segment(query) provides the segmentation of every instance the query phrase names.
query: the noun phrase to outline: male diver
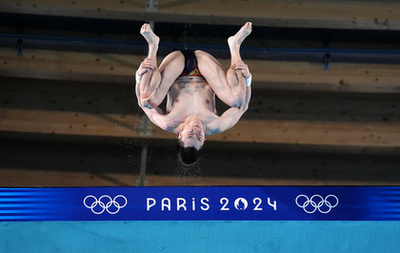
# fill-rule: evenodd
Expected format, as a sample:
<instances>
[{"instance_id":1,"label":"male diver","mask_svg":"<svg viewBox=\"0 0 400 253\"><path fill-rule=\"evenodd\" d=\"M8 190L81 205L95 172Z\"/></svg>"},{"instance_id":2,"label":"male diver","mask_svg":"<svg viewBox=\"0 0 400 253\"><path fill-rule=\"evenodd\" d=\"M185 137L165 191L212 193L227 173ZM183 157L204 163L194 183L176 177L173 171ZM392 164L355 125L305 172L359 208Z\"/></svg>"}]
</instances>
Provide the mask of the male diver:
<instances>
[{"instance_id":1,"label":"male diver","mask_svg":"<svg viewBox=\"0 0 400 253\"><path fill-rule=\"evenodd\" d=\"M240 47L243 41L252 32L252 22L247 22L235 35L228 38L228 44L231 56L231 66L227 72L216 59L206 52L200 50L190 51L175 51L167 55L158 68L156 58L160 39L152 30L149 24L143 24L140 33L147 41L149 49L147 58L141 64L136 73L136 94L139 105L144 111L152 122L165 130L178 134L178 159L185 165L192 165L199 160L202 147L208 135L220 133L234 126L247 109L251 95L251 80L252 76L247 65L242 60L240 54ZM215 95L230 107L221 116L217 115L215 103ZM164 99L167 95L166 113L158 107Z\"/></svg>"}]
</instances>

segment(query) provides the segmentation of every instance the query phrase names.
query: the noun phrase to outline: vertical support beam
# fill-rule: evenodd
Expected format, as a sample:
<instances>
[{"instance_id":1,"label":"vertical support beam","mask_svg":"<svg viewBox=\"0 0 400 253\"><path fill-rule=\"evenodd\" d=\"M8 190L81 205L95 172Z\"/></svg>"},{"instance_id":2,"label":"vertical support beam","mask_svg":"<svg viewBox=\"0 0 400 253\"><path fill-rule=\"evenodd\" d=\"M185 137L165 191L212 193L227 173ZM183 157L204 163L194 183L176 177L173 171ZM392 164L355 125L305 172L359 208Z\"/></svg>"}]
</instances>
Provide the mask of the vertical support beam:
<instances>
[{"instance_id":1,"label":"vertical support beam","mask_svg":"<svg viewBox=\"0 0 400 253\"><path fill-rule=\"evenodd\" d=\"M19 57L22 57L23 53L23 41L22 39L18 39L17 44L17 53Z\"/></svg>"},{"instance_id":2,"label":"vertical support beam","mask_svg":"<svg viewBox=\"0 0 400 253\"><path fill-rule=\"evenodd\" d=\"M157 12L158 10L158 0L146 0L145 10L148 12ZM153 31L154 31L154 21L149 21L149 23Z\"/></svg>"},{"instance_id":3,"label":"vertical support beam","mask_svg":"<svg viewBox=\"0 0 400 253\"><path fill-rule=\"evenodd\" d=\"M324 70L327 70L325 71L329 70L329 67L331 55L329 54L325 54L324 59Z\"/></svg>"},{"instance_id":4,"label":"vertical support beam","mask_svg":"<svg viewBox=\"0 0 400 253\"><path fill-rule=\"evenodd\" d=\"M325 49L329 49L330 45L331 31L331 29L327 29L325 33L325 35L323 39L323 45ZM331 58L331 56L328 52L324 57L324 69L325 71L329 70L329 66Z\"/></svg>"},{"instance_id":5,"label":"vertical support beam","mask_svg":"<svg viewBox=\"0 0 400 253\"><path fill-rule=\"evenodd\" d=\"M141 157L140 169L140 173L139 177L136 182L137 187L138 186L143 186L147 185L146 173L147 165L147 157L148 145L144 144L142 148ZM149 119L146 115L143 115L139 120L140 124L139 131L139 135L142 136L151 136L152 131L152 127L151 123Z\"/></svg>"},{"instance_id":6,"label":"vertical support beam","mask_svg":"<svg viewBox=\"0 0 400 253\"><path fill-rule=\"evenodd\" d=\"M144 144L142 148L141 156L140 171L139 177L136 182L136 185L139 186L146 186L147 184L146 174L147 164L147 157L148 145L146 144Z\"/></svg>"},{"instance_id":7,"label":"vertical support beam","mask_svg":"<svg viewBox=\"0 0 400 253\"><path fill-rule=\"evenodd\" d=\"M146 3L145 10L149 12L157 12L158 10L158 0L146 0Z\"/></svg>"},{"instance_id":8,"label":"vertical support beam","mask_svg":"<svg viewBox=\"0 0 400 253\"><path fill-rule=\"evenodd\" d=\"M147 165L147 157L148 145L144 144L142 148L141 157L140 170L140 174L138 179L136 183L139 186L143 186L147 185L146 173ZM140 129L139 134L142 136L150 136L152 132L151 126L151 122L150 121L146 115L144 115L140 120ZM158 0L146 0L145 9L148 12L157 12L158 10ZM154 21L149 21L149 23L153 31L154 31Z\"/></svg>"}]
</instances>

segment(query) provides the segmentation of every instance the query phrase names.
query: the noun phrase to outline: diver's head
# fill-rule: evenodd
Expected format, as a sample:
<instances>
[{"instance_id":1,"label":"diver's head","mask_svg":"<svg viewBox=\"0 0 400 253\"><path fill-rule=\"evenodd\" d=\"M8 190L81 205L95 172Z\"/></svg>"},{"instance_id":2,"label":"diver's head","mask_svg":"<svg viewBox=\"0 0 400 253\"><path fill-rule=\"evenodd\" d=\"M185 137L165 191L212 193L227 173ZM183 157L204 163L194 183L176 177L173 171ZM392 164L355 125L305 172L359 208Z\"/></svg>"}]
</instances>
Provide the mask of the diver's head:
<instances>
[{"instance_id":1,"label":"diver's head","mask_svg":"<svg viewBox=\"0 0 400 253\"><path fill-rule=\"evenodd\" d=\"M202 122L196 121L192 121L185 125L185 127L180 131L179 135L178 140L182 143L183 147L193 147L197 149L198 150L200 150L204 143L205 139L205 128Z\"/></svg>"},{"instance_id":2,"label":"diver's head","mask_svg":"<svg viewBox=\"0 0 400 253\"><path fill-rule=\"evenodd\" d=\"M192 165L196 163L200 159L202 147L205 141L205 130L204 125L200 122L193 121L188 123L180 133L178 139L178 158L181 163L185 165Z\"/></svg>"}]
</instances>

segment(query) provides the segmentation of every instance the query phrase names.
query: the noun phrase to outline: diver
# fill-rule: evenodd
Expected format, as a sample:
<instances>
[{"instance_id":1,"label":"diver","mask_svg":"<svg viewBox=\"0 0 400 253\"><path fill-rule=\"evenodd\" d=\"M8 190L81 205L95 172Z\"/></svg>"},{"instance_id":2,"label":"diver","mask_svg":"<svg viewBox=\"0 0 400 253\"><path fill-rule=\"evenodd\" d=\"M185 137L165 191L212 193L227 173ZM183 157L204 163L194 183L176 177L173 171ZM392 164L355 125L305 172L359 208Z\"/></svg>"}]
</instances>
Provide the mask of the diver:
<instances>
[{"instance_id":1,"label":"diver","mask_svg":"<svg viewBox=\"0 0 400 253\"><path fill-rule=\"evenodd\" d=\"M247 65L242 60L240 54L240 47L243 41L252 32L252 22L247 22L238 32L227 40L231 56L231 65L227 72L218 61L210 54L202 50L188 51L174 51L166 56L158 67L157 64L157 52L160 39L153 31L149 24L143 24L140 33L147 41L149 49L147 57L141 64L136 72L136 85L135 90L139 105L144 111L152 122L164 130L178 134L178 160L185 165L191 165L197 162L201 155L201 149L208 135L220 133L234 126L248 108L251 95L251 84L252 76ZM215 95L231 108L218 117L215 104ZM165 114L159 106L167 95L166 110Z\"/></svg>"}]
</instances>

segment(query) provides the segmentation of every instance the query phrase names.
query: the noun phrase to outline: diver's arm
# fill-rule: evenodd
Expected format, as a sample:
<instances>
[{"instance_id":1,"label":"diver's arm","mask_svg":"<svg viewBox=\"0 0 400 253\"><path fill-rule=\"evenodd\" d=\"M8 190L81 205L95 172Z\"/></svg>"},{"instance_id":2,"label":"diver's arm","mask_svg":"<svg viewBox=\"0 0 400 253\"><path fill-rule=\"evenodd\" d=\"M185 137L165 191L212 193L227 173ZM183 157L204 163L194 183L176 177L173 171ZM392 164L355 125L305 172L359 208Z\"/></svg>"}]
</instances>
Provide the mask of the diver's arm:
<instances>
[{"instance_id":1,"label":"diver's arm","mask_svg":"<svg viewBox=\"0 0 400 253\"><path fill-rule=\"evenodd\" d=\"M222 132L234 126L239 120L243 114L247 111L249 104L249 103L251 96L251 86L249 85L247 86L246 87L246 94L244 103L239 107L234 107L230 108L227 110L219 117L213 122L210 124L208 126L210 132L207 134L214 134Z\"/></svg>"}]
</instances>

